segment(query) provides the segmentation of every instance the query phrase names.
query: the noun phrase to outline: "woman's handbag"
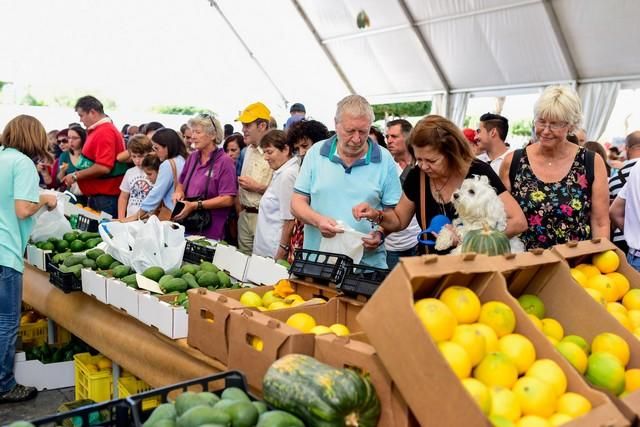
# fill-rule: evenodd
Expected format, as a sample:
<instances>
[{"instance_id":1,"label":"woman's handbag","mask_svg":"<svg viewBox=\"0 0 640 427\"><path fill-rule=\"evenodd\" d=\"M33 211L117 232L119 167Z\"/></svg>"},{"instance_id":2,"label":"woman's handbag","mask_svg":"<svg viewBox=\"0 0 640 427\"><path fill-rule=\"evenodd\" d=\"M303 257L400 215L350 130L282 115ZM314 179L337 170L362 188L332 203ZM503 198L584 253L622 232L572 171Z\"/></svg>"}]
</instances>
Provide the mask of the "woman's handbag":
<instances>
[{"instance_id":1,"label":"woman's handbag","mask_svg":"<svg viewBox=\"0 0 640 427\"><path fill-rule=\"evenodd\" d=\"M211 215L209 211L205 209L200 210L195 210L180 222L188 233L202 232L202 230L207 229L211 224ZM213 167L216 159L214 158L215 152L211 153L211 164L208 170L206 183L204 192L200 196L185 198L186 201L194 202L207 200L208 196L208 191L209 185L213 172ZM192 176L197 165L197 160L195 160L184 187L186 193Z\"/></svg>"}]
</instances>

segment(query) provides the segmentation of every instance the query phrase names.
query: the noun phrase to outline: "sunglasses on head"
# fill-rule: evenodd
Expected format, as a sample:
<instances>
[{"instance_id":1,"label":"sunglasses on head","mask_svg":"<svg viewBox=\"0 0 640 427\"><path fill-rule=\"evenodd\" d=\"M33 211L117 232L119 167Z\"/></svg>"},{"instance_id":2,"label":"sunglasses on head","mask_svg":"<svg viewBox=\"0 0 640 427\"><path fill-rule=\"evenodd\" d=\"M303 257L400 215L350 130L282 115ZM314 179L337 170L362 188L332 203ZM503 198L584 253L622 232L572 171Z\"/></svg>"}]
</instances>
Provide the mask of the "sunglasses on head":
<instances>
[{"instance_id":1,"label":"sunglasses on head","mask_svg":"<svg viewBox=\"0 0 640 427\"><path fill-rule=\"evenodd\" d=\"M201 113L201 117L206 119L207 117L211 122L215 132L217 132L217 128L213 118L212 115L211 115L207 113Z\"/></svg>"}]
</instances>

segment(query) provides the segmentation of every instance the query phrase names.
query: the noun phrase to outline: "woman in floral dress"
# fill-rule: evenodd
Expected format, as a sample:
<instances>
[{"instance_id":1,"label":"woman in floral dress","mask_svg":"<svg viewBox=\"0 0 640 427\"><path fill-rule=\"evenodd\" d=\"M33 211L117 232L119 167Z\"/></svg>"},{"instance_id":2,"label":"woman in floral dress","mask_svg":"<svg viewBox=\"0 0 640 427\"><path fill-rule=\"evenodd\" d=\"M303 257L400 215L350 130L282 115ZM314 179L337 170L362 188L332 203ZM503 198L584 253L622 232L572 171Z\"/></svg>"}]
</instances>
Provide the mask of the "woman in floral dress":
<instances>
[{"instance_id":1,"label":"woman in floral dress","mask_svg":"<svg viewBox=\"0 0 640 427\"><path fill-rule=\"evenodd\" d=\"M533 143L508 155L501 166L500 175L505 185L522 208L528 223L528 229L519 236L527 249L538 248L548 248L554 245L576 240L585 240L598 237L609 237L609 198L606 168L603 159L583 148L567 141L567 135L579 126L582 114L580 100L576 92L566 87L554 86L546 89L534 106L535 139Z\"/></svg>"}]
</instances>

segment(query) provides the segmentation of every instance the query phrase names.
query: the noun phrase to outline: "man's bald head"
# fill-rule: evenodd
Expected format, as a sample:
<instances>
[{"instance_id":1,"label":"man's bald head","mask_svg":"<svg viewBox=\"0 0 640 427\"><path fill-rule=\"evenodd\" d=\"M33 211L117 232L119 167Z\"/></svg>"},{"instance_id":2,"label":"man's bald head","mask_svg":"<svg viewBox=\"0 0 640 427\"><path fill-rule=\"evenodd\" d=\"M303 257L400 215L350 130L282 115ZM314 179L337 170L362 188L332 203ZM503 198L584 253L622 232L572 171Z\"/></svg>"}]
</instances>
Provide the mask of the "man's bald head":
<instances>
[{"instance_id":1,"label":"man's bald head","mask_svg":"<svg viewBox=\"0 0 640 427\"><path fill-rule=\"evenodd\" d=\"M627 154L627 159L640 158L640 130L631 133L627 136L625 142L625 146Z\"/></svg>"}]
</instances>

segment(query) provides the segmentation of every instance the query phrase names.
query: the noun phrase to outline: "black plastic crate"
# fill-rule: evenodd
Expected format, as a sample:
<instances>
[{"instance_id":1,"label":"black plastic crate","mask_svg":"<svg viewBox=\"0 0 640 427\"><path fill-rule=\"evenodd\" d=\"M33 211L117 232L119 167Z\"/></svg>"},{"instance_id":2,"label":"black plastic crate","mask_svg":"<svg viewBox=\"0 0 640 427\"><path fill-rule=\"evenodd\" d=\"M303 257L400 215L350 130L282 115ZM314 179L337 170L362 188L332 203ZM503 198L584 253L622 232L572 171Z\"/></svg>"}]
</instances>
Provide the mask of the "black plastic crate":
<instances>
[{"instance_id":1,"label":"black plastic crate","mask_svg":"<svg viewBox=\"0 0 640 427\"><path fill-rule=\"evenodd\" d=\"M128 403L123 399L119 399L106 402L97 403L38 419L30 421L33 425L38 427L43 426L86 427L94 426L113 427L127 427L131 425L130 410Z\"/></svg>"},{"instance_id":2,"label":"black plastic crate","mask_svg":"<svg viewBox=\"0 0 640 427\"><path fill-rule=\"evenodd\" d=\"M49 278L50 283L67 293L75 291L81 291L82 289L81 279L77 278L73 273L68 272L66 273L61 271L58 266L57 266L51 262L47 262L47 271L50 273Z\"/></svg>"},{"instance_id":3,"label":"black plastic crate","mask_svg":"<svg viewBox=\"0 0 640 427\"><path fill-rule=\"evenodd\" d=\"M346 267L344 278L338 288L344 294L351 297L363 296L367 298L370 298L389 273L391 270L384 269L358 264L351 264Z\"/></svg>"},{"instance_id":4,"label":"black plastic crate","mask_svg":"<svg viewBox=\"0 0 640 427\"><path fill-rule=\"evenodd\" d=\"M353 263L352 259L345 255L304 249L295 250L294 259L289 272L297 277L314 279L316 281L340 284L342 280L347 266Z\"/></svg>"},{"instance_id":5,"label":"black plastic crate","mask_svg":"<svg viewBox=\"0 0 640 427\"><path fill-rule=\"evenodd\" d=\"M140 427L146 421L155 408L143 410L143 401L147 399L155 399L163 403L173 400L180 394L186 391L201 392L207 391L218 393L229 387L236 387L241 389L248 393L247 389L246 380L243 374L238 371L228 371L209 376L187 381L141 393L131 396L126 399L131 409L132 426Z\"/></svg>"},{"instance_id":6,"label":"black plastic crate","mask_svg":"<svg viewBox=\"0 0 640 427\"><path fill-rule=\"evenodd\" d=\"M215 248L198 244L188 240L187 239L183 257L183 261L190 263L196 264L200 264L201 261L205 261L212 262L215 252Z\"/></svg>"},{"instance_id":7,"label":"black plastic crate","mask_svg":"<svg viewBox=\"0 0 640 427\"><path fill-rule=\"evenodd\" d=\"M94 219L89 218L81 214L79 214L76 228L81 231L94 232L98 232L99 221Z\"/></svg>"}]
</instances>

